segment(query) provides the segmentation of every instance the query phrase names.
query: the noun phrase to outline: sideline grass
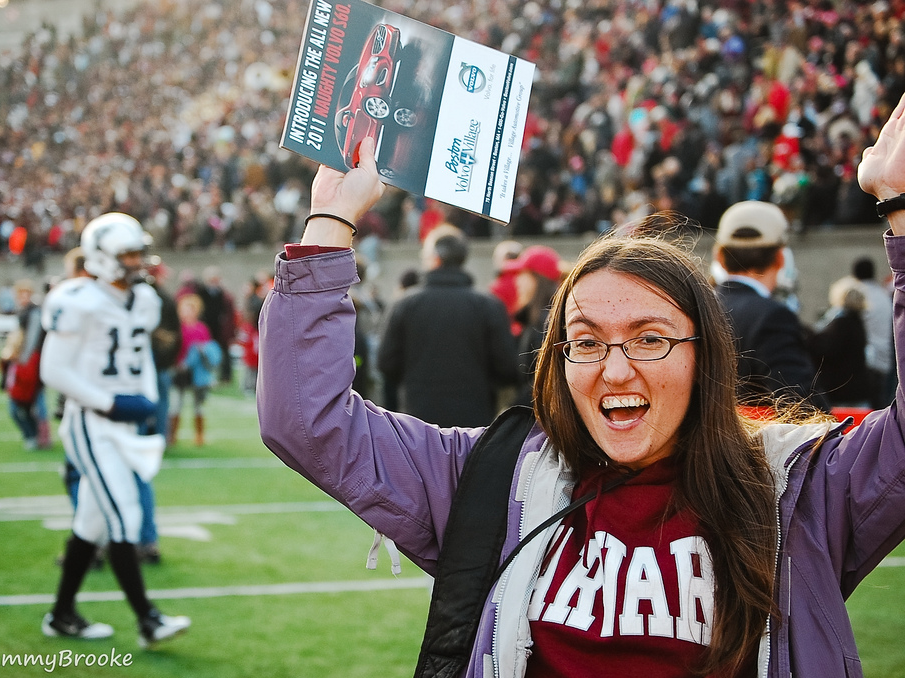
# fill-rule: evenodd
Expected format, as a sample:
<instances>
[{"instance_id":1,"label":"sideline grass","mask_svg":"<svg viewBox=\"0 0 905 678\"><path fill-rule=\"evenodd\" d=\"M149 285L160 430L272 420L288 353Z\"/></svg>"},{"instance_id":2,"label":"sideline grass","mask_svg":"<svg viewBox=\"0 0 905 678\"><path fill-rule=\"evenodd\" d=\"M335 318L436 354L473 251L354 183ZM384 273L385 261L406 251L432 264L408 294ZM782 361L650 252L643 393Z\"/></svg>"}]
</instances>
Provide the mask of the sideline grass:
<instances>
[{"instance_id":1,"label":"sideline grass","mask_svg":"<svg viewBox=\"0 0 905 678\"><path fill-rule=\"evenodd\" d=\"M132 667L56 668L72 678L99 676L157 678L235 678L258 675L273 678L339 678L411 676L416 661L430 597L426 587L384 591L192 598L159 601L164 612L192 616L191 632L151 653L138 650L132 615L124 601L82 603L79 608L91 618L110 623L118 630L112 639L83 643L42 637L39 626L47 605L0 606L0 654L108 653L112 650L133 655ZM372 531L359 520L343 509L230 514L213 512L214 521L200 524L210 535L209 542L162 536L163 564L144 568L148 587L153 590L218 586L391 579L387 555L383 551L377 573L363 569ZM218 389L209 400L208 444L200 449L191 444L190 425L183 423L180 443L166 453L167 466L154 481L160 515L175 507L193 508L212 518L211 507L282 504L295 506L328 501L324 494L275 460L258 439L253 400L243 399L236 389ZM881 567L871 574L848 601L867 678L905 678L905 614L905 567ZM67 533L48 529L38 520L0 522L0 595L52 594L60 572L54 562ZM62 483L56 469L64 457L59 442L52 451L25 452L7 415L5 395L0 397L0 500L13 497L63 497ZM84 591L119 590L108 568L88 574ZM0 666L0 678L48 675L43 667ZM405 561L402 577L421 577L419 569ZM198 459L228 467L187 468ZM40 471L10 472L24 465L38 465ZM248 465L229 468L226 460L246 460ZM892 555L905 557L902 545Z\"/></svg>"},{"instance_id":2,"label":"sideline grass","mask_svg":"<svg viewBox=\"0 0 905 678\"><path fill-rule=\"evenodd\" d=\"M376 675L410 677L416 660L430 596L419 569L406 560L402 576L416 578L415 588L381 591L217 597L158 601L164 612L191 615L194 624L186 635L149 653L137 648L134 619L124 601L80 603L85 616L112 624L118 633L111 639L88 642L44 638L39 623L48 605L0 606L0 655L35 653L46 656L70 649L73 653L133 653L133 665L128 667L57 667L66 676L140 676L144 678L234 678L259 675L275 678L341 678ZM192 444L190 425L183 423L180 442L166 453L164 468L154 482L160 519L175 506L202 511L210 522L200 524L210 535L209 542L162 536L163 564L143 568L149 590L293 583L392 580L387 553L382 552L376 573L363 567L373 534L370 528L275 459L259 440L253 400L240 397L235 389L220 389L208 400L208 445L199 449ZM60 574L55 560L68 533L45 528L40 520L0 522L0 595L53 594ZM6 413L6 397L0 394L0 498L50 497L57 503L65 496L57 469L64 456L59 441L51 451L25 452ZM119 589L108 566L88 574L83 591L115 591ZM44 666L0 666L0 678L47 675ZM230 514L228 509L236 505L268 511L271 505L298 507L313 506L316 510ZM193 468L193 459L226 466ZM31 467L41 469L29 472L9 472ZM240 460L232 469L226 460Z\"/></svg>"},{"instance_id":3,"label":"sideline grass","mask_svg":"<svg viewBox=\"0 0 905 678\"><path fill-rule=\"evenodd\" d=\"M4 608L0 628L0 652L53 654L65 650L83 653L109 653L111 649L133 655L133 666L114 669L100 667L59 670L65 676L138 676L145 678L248 678L256 675L271 678L363 678L375 675L401 678L411 676L417 655L427 598L426 589L384 592L202 599L164 601L163 609L191 616L194 624L187 634L148 653L137 648L134 621L124 602L106 603L84 603L79 607L86 615L113 624L118 633L109 640L78 642L42 637L37 624L44 609L28 606ZM0 667L0 676L41 675L40 667L27 674L25 668Z\"/></svg>"}]
</instances>

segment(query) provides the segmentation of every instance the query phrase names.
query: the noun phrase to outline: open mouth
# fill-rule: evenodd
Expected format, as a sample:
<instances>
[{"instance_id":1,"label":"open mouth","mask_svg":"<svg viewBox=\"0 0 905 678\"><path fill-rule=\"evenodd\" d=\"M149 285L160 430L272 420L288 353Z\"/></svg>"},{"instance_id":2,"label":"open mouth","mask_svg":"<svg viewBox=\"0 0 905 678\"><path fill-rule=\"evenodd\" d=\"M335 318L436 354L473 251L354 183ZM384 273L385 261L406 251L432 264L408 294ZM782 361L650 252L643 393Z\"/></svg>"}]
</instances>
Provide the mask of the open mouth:
<instances>
[{"instance_id":1,"label":"open mouth","mask_svg":"<svg viewBox=\"0 0 905 678\"><path fill-rule=\"evenodd\" d=\"M650 408L650 403L645 398L638 396L624 396L620 397L612 396L607 396L601 401L600 406L601 411L608 420L615 423L621 423L634 421L641 418Z\"/></svg>"}]
</instances>

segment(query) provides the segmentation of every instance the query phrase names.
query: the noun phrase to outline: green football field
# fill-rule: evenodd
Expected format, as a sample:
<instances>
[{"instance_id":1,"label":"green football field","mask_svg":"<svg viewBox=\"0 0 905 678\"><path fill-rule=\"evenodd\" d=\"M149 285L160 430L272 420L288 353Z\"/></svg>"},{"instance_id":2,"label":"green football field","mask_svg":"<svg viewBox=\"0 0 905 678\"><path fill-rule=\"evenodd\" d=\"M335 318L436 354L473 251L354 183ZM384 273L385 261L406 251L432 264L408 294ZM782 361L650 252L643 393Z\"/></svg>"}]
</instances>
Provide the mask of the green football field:
<instances>
[{"instance_id":1,"label":"green football field","mask_svg":"<svg viewBox=\"0 0 905 678\"><path fill-rule=\"evenodd\" d=\"M190 615L194 623L189 633L150 652L138 648L133 618L108 567L88 573L79 608L86 617L114 625L114 637L94 642L44 638L40 630L40 618L49 609L60 571L56 563L66 538L70 514L59 472L64 455L58 440L51 451L25 452L7 412L6 395L0 396L0 654L0 678L43 675L229 678L233 677L306 678L400 677L412 675L429 603L429 579L405 560L401 577L392 577L388 554L382 549L376 572L364 568L373 533L370 528L282 464L265 449L258 436L254 402L233 389L220 389L209 398L207 445L195 448L184 416L180 442L168 450L161 473L155 481L163 562L143 568L151 595L165 613ZM905 548L900 547L857 591L849 603L867 677L876 678L905 677ZM46 664L21 666L11 662L39 655Z\"/></svg>"}]
</instances>

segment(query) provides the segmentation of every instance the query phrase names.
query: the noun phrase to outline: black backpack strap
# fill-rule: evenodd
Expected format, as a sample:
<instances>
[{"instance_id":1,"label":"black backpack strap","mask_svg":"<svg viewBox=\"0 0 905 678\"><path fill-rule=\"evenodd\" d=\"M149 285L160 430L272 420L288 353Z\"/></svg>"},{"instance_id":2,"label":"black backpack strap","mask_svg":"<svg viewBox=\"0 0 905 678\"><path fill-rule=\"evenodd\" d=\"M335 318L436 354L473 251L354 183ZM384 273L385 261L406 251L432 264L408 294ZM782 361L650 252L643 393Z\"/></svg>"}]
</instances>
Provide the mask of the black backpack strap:
<instances>
[{"instance_id":1,"label":"black backpack strap","mask_svg":"<svg viewBox=\"0 0 905 678\"><path fill-rule=\"evenodd\" d=\"M514 548L500 565L495 574L493 581L499 578L523 548L543 531L569 514L588 503L601 494L603 494L628 481L641 471L631 471L619 475L601 488L588 493L573 501L568 505L545 520L527 534Z\"/></svg>"},{"instance_id":2,"label":"black backpack strap","mask_svg":"<svg viewBox=\"0 0 905 678\"><path fill-rule=\"evenodd\" d=\"M455 678L465 668L475 639L482 610L494 581L507 531L509 495L515 467L524 441L536 421L532 409L524 407L513 407L501 414L482 435L466 459L453 500L440 554L424 638L415 674L415 678Z\"/></svg>"}]
</instances>

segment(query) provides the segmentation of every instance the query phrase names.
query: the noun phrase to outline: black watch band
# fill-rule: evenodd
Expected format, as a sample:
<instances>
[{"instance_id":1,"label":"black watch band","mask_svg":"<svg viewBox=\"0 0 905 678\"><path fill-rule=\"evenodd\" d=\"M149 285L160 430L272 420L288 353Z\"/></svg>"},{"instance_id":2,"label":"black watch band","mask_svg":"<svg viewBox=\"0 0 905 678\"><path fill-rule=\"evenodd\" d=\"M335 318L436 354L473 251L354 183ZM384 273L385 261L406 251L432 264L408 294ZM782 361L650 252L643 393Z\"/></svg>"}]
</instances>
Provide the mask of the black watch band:
<instances>
[{"instance_id":1,"label":"black watch band","mask_svg":"<svg viewBox=\"0 0 905 678\"><path fill-rule=\"evenodd\" d=\"M879 201L876 204L876 212L880 218L884 218L890 213L901 210L905 210L905 192L895 197Z\"/></svg>"}]
</instances>

